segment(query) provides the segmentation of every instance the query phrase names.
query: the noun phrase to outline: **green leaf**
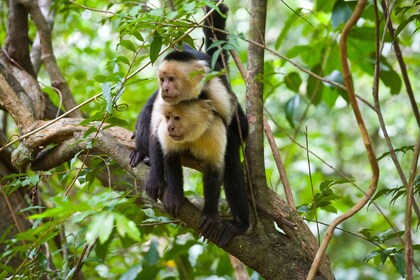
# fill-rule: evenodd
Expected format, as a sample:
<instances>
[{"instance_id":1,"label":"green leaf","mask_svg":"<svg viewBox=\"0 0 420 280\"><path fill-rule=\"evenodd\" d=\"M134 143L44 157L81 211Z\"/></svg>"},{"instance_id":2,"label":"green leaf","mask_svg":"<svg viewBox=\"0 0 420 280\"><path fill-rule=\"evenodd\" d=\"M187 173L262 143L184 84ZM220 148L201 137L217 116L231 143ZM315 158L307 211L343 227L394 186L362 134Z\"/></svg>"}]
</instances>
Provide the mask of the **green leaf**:
<instances>
[{"instance_id":1,"label":"green leaf","mask_svg":"<svg viewBox=\"0 0 420 280\"><path fill-rule=\"evenodd\" d=\"M136 264L128 269L119 279L120 280L133 280L137 279L137 275L142 271L142 265L140 264Z\"/></svg>"},{"instance_id":2,"label":"green leaf","mask_svg":"<svg viewBox=\"0 0 420 280\"><path fill-rule=\"evenodd\" d=\"M404 154L406 154L408 150L409 151L414 151L414 146L412 145L408 145L410 146L405 146L397 148L393 151L395 151L395 153L400 153L400 152ZM379 161L387 156L391 155L390 154L390 152L387 152L383 153L380 157L379 156L377 160Z\"/></svg>"},{"instance_id":3,"label":"green leaf","mask_svg":"<svg viewBox=\"0 0 420 280\"><path fill-rule=\"evenodd\" d=\"M90 126L86 131L83 136L83 138L85 138L89 136L90 134L95 133L97 132L97 128L94 126Z\"/></svg>"},{"instance_id":4,"label":"green leaf","mask_svg":"<svg viewBox=\"0 0 420 280\"><path fill-rule=\"evenodd\" d=\"M381 255L381 250L375 250L371 252L368 255L363 258L363 262L364 261L366 262L375 257Z\"/></svg>"},{"instance_id":5,"label":"green leaf","mask_svg":"<svg viewBox=\"0 0 420 280\"><path fill-rule=\"evenodd\" d=\"M306 92L311 103L315 105L319 104L322 98L322 93L324 85L323 84L319 79L312 77L314 76L309 76L308 78ZM310 70L313 72L319 75L319 76L323 76L322 72L322 68L320 64L319 64Z\"/></svg>"},{"instance_id":6,"label":"green leaf","mask_svg":"<svg viewBox=\"0 0 420 280\"><path fill-rule=\"evenodd\" d=\"M104 97L106 101L106 111L111 114L113 110L113 102L111 92L111 87L109 83L106 83L102 84L102 92Z\"/></svg>"},{"instance_id":7,"label":"green leaf","mask_svg":"<svg viewBox=\"0 0 420 280\"><path fill-rule=\"evenodd\" d=\"M192 1L192 2L187 3L189 2L183 4L183 10L189 12L189 11L193 11L196 7L196 2Z\"/></svg>"},{"instance_id":8,"label":"green leaf","mask_svg":"<svg viewBox=\"0 0 420 280\"><path fill-rule=\"evenodd\" d=\"M127 127L129 126L127 121L126 120L115 117L114 118L113 116L106 119L107 123L113 126Z\"/></svg>"},{"instance_id":9,"label":"green leaf","mask_svg":"<svg viewBox=\"0 0 420 280\"><path fill-rule=\"evenodd\" d=\"M120 62L126 64L126 65L130 65L131 64L129 59L127 57L123 56L119 56L116 58L116 62Z\"/></svg>"},{"instance_id":10,"label":"green leaf","mask_svg":"<svg viewBox=\"0 0 420 280\"><path fill-rule=\"evenodd\" d=\"M121 40L119 44L117 45L120 45L133 52L136 52L136 48L133 42L129 40Z\"/></svg>"},{"instance_id":11,"label":"green leaf","mask_svg":"<svg viewBox=\"0 0 420 280\"><path fill-rule=\"evenodd\" d=\"M404 253L400 252L394 255L395 259L395 263L394 261L393 263L397 270L400 275L401 275L404 279L406 275L405 272L405 266Z\"/></svg>"},{"instance_id":12,"label":"green leaf","mask_svg":"<svg viewBox=\"0 0 420 280\"><path fill-rule=\"evenodd\" d=\"M136 37L135 38L142 42L144 42L144 39L140 32L136 31L135 30L132 34Z\"/></svg>"},{"instance_id":13,"label":"green leaf","mask_svg":"<svg viewBox=\"0 0 420 280\"><path fill-rule=\"evenodd\" d=\"M413 14L415 15L411 15L408 19L403 20L396 30L394 36L395 36L394 41L402 31L410 22L415 21L420 21L420 14Z\"/></svg>"},{"instance_id":14,"label":"green leaf","mask_svg":"<svg viewBox=\"0 0 420 280\"><path fill-rule=\"evenodd\" d=\"M115 214L117 232L121 235L119 236L125 237L126 235L135 241L140 241L140 232L135 223L127 218L123 215L118 214Z\"/></svg>"},{"instance_id":15,"label":"green leaf","mask_svg":"<svg viewBox=\"0 0 420 280\"><path fill-rule=\"evenodd\" d=\"M153 35L153 39L150 45L150 59L153 64L157 59L159 56L160 51L162 46L162 37L158 34L154 36Z\"/></svg>"},{"instance_id":16,"label":"green leaf","mask_svg":"<svg viewBox=\"0 0 420 280\"><path fill-rule=\"evenodd\" d=\"M381 252L381 260L383 264L384 264L386 260L389 256L391 254L395 253L396 251L397 250L393 247L389 247L391 248L387 248Z\"/></svg>"},{"instance_id":17,"label":"green leaf","mask_svg":"<svg viewBox=\"0 0 420 280\"><path fill-rule=\"evenodd\" d=\"M284 79L286 86L291 90L297 93L299 93L299 88L302 82L302 80L300 76L297 72L291 72L293 73L289 73Z\"/></svg>"},{"instance_id":18,"label":"green leaf","mask_svg":"<svg viewBox=\"0 0 420 280\"><path fill-rule=\"evenodd\" d=\"M317 11L321 11L327 13L331 12L332 7L333 8L335 1L336 0L319 0L315 2L316 7L315 5Z\"/></svg>"},{"instance_id":19,"label":"green leaf","mask_svg":"<svg viewBox=\"0 0 420 280\"><path fill-rule=\"evenodd\" d=\"M294 128L295 126L295 117L296 115L301 102L300 97L299 95L296 95L287 101L285 110L286 118L291 126Z\"/></svg>"},{"instance_id":20,"label":"green leaf","mask_svg":"<svg viewBox=\"0 0 420 280\"><path fill-rule=\"evenodd\" d=\"M144 257L146 262L149 264L147 265L155 265L159 262L160 258L160 257L159 253L157 249L157 245L156 241L152 241L150 245L149 251L148 251Z\"/></svg>"},{"instance_id":21,"label":"green leaf","mask_svg":"<svg viewBox=\"0 0 420 280\"><path fill-rule=\"evenodd\" d=\"M333 9L331 19L333 28L336 29L341 25L347 22L348 18L349 19L353 12L353 7L355 6L355 2L349 2L341 0L338 0L334 6Z\"/></svg>"}]
</instances>

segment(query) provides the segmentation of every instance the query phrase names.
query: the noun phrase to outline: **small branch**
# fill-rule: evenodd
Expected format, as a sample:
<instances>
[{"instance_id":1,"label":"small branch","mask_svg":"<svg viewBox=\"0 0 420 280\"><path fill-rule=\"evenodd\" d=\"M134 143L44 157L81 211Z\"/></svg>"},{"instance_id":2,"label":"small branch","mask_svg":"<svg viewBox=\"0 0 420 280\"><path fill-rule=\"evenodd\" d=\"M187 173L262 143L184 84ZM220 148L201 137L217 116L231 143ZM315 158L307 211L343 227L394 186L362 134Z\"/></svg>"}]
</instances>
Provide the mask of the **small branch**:
<instances>
[{"instance_id":1,"label":"small branch","mask_svg":"<svg viewBox=\"0 0 420 280\"><path fill-rule=\"evenodd\" d=\"M395 166L401 180L405 188L408 189L408 182L397 157L396 153L391 140L389 136L383 116L381 106L379 100L379 85L380 63L380 57L384 45L385 35L384 31L383 37L381 43L379 43L379 18L377 8L376 0L374 2L376 21L376 26L377 24L376 33L377 33L376 38L376 53L377 51L376 58L374 78L373 93L374 103L380 126L392 160ZM420 210L413 196L412 206L417 216L418 221L420 221ZM390 20L390 16L386 18L386 26ZM390 13L385 13L385 15L390 15Z\"/></svg>"},{"instance_id":2,"label":"small branch","mask_svg":"<svg viewBox=\"0 0 420 280\"><path fill-rule=\"evenodd\" d=\"M414 193L413 195L414 187L414 182L417 171L417 167L420 151L420 135L419 133L416 143L413 155L410 171L410 176L409 181L407 187L407 193L405 215L405 246L404 250L405 258L405 267L406 279L413 280L413 261L414 261L413 257L412 238L411 233L412 211L411 211L414 198Z\"/></svg>"},{"instance_id":3,"label":"small branch","mask_svg":"<svg viewBox=\"0 0 420 280\"><path fill-rule=\"evenodd\" d=\"M320 236L320 232L318 220L317 211L317 206L315 196L314 186L313 183L311 167L310 162L309 151L308 134L308 130L306 126L306 132L305 136L306 144L306 152L307 158L308 170L311 188L313 201L313 205L315 216L317 231L318 243L322 242L321 241Z\"/></svg>"},{"instance_id":4,"label":"small branch","mask_svg":"<svg viewBox=\"0 0 420 280\"><path fill-rule=\"evenodd\" d=\"M362 13L366 4L366 0L359 0L353 13L343 29L340 41L340 46L341 60L343 72L343 76L347 91L349 95L351 105L367 152L372 171L372 175L371 182L367 191L360 201L349 210L335 219L328 228L326 232L323 240L313 262L306 280L311 280L315 278L320 264L324 256L329 243L333 235L335 229L338 225L352 216L360 210L370 199L376 190L379 177L379 168L365 124L358 105L354 90L351 74L348 63L347 48L347 37L352 27L356 24Z\"/></svg>"},{"instance_id":5,"label":"small branch","mask_svg":"<svg viewBox=\"0 0 420 280\"><path fill-rule=\"evenodd\" d=\"M388 30L392 39L393 44L395 52L400 68L403 79L412 108L414 114L418 125L420 128L420 115L416 100L415 99L413 91L410 80L408 74L406 64L405 64L401 49L398 42L397 38L395 38L395 33L392 22L389 15L388 17L387 5L385 0L381 1L382 8L385 18L389 18L389 20L387 20L387 24Z\"/></svg>"},{"instance_id":6,"label":"small branch","mask_svg":"<svg viewBox=\"0 0 420 280\"><path fill-rule=\"evenodd\" d=\"M2 184L0 184L0 192L1 192L9 210L10 214L12 217L16 227L19 233L21 233L24 231L17 218L15 212L11 203L9 199L9 197L4 190L4 188ZM25 240L23 240L22 241L25 245Z\"/></svg>"},{"instance_id":7,"label":"small branch","mask_svg":"<svg viewBox=\"0 0 420 280\"><path fill-rule=\"evenodd\" d=\"M264 121L264 125L265 133L271 148L280 176L283 186L287 202L294 209L296 208L293 196L289 182L287 176L282 159L277 147L270 127L265 117L263 120Z\"/></svg>"}]
</instances>

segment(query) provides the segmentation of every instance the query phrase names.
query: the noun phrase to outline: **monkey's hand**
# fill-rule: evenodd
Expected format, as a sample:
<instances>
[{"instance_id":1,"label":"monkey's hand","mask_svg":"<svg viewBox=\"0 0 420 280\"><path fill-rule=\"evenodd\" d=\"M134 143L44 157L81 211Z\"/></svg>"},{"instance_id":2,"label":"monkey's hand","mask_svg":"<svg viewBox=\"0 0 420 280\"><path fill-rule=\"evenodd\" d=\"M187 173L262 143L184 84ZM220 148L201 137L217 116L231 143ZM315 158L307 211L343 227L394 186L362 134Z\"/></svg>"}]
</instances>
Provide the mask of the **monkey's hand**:
<instances>
[{"instance_id":1,"label":"monkey's hand","mask_svg":"<svg viewBox=\"0 0 420 280\"><path fill-rule=\"evenodd\" d=\"M163 205L165 209L170 215L174 217L178 217L179 211L181 207L184 202L184 198L182 194L178 194L174 192L168 191L164 194L163 199Z\"/></svg>"},{"instance_id":2,"label":"monkey's hand","mask_svg":"<svg viewBox=\"0 0 420 280\"><path fill-rule=\"evenodd\" d=\"M201 234L204 238L213 242L220 247L221 246L226 245L224 244L219 244L218 240L219 232L221 231L222 227L221 221L217 215L213 216L203 214L201 218L199 229L201 233Z\"/></svg>"},{"instance_id":3,"label":"monkey's hand","mask_svg":"<svg viewBox=\"0 0 420 280\"><path fill-rule=\"evenodd\" d=\"M160 178L154 177L156 176L151 176L149 175L147 180L145 184L145 190L148 196L152 199L156 201L158 200L156 199L162 199L164 193L166 188L166 182ZM153 179L153 177L157 178L158 179Z\"/></svg>"},{"instance_id":4,"label":"monkey's hand","mask_svg":"<svg viewBox=\"0 0 420 280\"><path fill-rule=\"evenodd\" d=\"M133 167L137 166L140 161L144 161L147 156L147 153L143 151L137 150L135 150L131 152L129 156L130 166Z\"/></svg>"}]
</instances>

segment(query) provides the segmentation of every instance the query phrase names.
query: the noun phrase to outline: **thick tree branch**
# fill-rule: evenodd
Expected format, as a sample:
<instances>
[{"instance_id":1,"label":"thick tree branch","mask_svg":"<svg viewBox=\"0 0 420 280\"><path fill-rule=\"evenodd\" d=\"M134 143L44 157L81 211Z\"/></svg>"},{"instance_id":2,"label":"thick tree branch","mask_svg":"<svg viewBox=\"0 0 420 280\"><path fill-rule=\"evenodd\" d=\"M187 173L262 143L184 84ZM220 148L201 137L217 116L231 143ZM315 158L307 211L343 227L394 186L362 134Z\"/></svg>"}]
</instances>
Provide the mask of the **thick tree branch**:
<instances>
[{"instance_id":1,"label":"thick tree branch","mask_svg":"<svg viewBox=\"0 0 420 280\"><path fill-rule=\"evenodd\" d=\"M37 2L38 1L24 0L19 1L24 5L29 12L37 28L40 37L42 56L42 60L44 63L50 77L52 86L59 89L62 94L63 98L63 104L66 109L69 110L77 106L72 95L71 91L58 66L53 50L51 36L51 31L46 20L45 19ZM75 117L80 117L81 115L80 111L76 110L69 115Z\"/></svg>"},{"instance_id":2,"label":"thick tree branch","mask_svg":"<svg viewBox=\"0 0 420 280\"><path fill-rule=\"evenodd\" d=\"M13 90L9 85L5 79L3 75L0 74L0 105L7 109L10 114L14 120L18 127L24 127L34 122L34 118L30 112L21 102Z\"/></svg>"},{"instance_id":3,"label":"thick tree branch","mask_svg":"<svg viewBox=\"0 0 420 280\"><path fill-rule=\"evenodd\" d=\"M46 109L45 96L40 87L37 80L27 72L18 67L11 63L9 59L5 54L0 52L0 74L2 74L9 84L18 95L19 99L23 101L25 106L30 110L33 115L35 119L43 119Z\"/></svg>"},{"instance_id":4,"label":"thick tree branch","mask_svg":"<svg viewBox=\"0 0 420 280\"><path fill-rule=\"evenodd\" d=\"M18 65L27 72L34 77L36 76L30 59L29 48L30 40L28 34L28 13L24 5L20 4L18 0L10 1L8 17L8 29L6 41L6 51L11 59Z\"/></svg>"},{"instance_id":5,"label":"thick tree branch","mask_svg":"<svg viewBox=\"0 0 420 280\"><path fill-rule=\"evenodd\" d=\"M264 157L264 146L263 109L264 50L264 49L253 44L249 44L248 49L248 60L247 90L246 94L247 100L247 116L250 129L247 142L246 155L248 159L252 159L253 164L249 166L251 184L255 194L257 193L256 186L264 186L266 183ZM251 39L264 45L266 13L267 4L266 0L251 0L250 23L250 28L249 35Z\"/></svg>"}]
</instances>

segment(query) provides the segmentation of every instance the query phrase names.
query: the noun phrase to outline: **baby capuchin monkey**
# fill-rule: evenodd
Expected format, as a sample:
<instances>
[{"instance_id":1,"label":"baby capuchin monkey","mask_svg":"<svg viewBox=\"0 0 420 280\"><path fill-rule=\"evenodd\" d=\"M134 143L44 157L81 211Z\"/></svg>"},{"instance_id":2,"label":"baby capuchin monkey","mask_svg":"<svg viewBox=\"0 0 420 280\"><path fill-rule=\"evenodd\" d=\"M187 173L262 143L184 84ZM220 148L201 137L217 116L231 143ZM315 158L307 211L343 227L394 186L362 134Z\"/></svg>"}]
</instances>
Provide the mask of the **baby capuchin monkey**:
<instances>
[{"instance_id":1,"label":"baby capuchin monkey","mask_svg":"<svg viewBox=\"0 0 420 280\"><path fill-rule=\"evenodd\" d=\"M191 101L183 101L174 105L164 102L158 102L153 109L160 114L156 131L157 137L161 145L164 157L163 161L165 181L170 182L174 182L168 184L163 200L163 204L169 213L174 216L178 215L179 208L182 204L184 198L182 170L181 160L182 156L192 156L202 164L203 168L204 202L200 227L201 232L204 237L217 242L220 238L214 228L220 226L218 211L218 207L221 185L223 180L226 144L227 142L226 131L226 127L221 117L217 112L212 100L195 99Z\"/></svg>"}]
</instances>

